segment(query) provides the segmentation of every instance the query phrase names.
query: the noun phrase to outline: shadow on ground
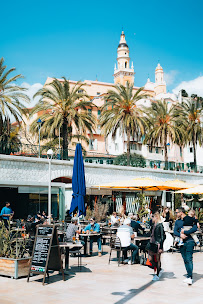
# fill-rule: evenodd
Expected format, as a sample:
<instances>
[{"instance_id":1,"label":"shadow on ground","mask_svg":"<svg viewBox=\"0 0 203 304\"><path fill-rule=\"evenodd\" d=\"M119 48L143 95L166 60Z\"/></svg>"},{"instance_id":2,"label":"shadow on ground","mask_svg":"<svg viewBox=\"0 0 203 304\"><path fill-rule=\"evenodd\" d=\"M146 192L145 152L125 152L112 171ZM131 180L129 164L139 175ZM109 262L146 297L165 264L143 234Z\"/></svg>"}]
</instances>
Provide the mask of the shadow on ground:
<instances>
[{"instance_id":1,"label":"shadow on ground","mask_svg":"<svg viewBox=\"0 0 203 304\"><path fill-rule=\"evenodd\" d=\"M63 281L63 279L62 274L61 274L57 272L51 272L53 273L49 273L49 277L50 278L46 277L45 282L45 284L51 284L59 281ZM30 283L34 282L38 282L42 283L43 281L43 276L40 276L40 278L37 274L37 277L35 276L30 277ZM65 278L65 281L67 281L75 276L71 273L72 274L64 274Z\"/></svg>"},{"instance_id":2,"label":"shadow on ground","mask_svg":"<svg viewBox=\"0 0 203 304\"><path fill-rule=\"evenodd\" d=\"M72 267L71 265L70 271L69 269L70 274L74 274L78 272L88 273L93 272L89 269L91 268L84 267L87 265L82 265L81 268L77 266L73 265Z\"/></svg>"},{"instance_id":3,"label":"shadow on ground","mask_svg":"<svg viewBox=\"0 0 203 304\"><path fill-rule=\"evenodd\" d=\"M137 289L130 289L128 293L122 292L113 292L112 295L119 296L117 295L123 296L123 298L113 303L116 304L125 304L125 303L133 298L140 293L144 291L148 288L157 282L151 281ZM174 273L172 272L165 272L161 278L160 281L164 281L166 279L175 279Z\"/></svg>"}]
</instances>

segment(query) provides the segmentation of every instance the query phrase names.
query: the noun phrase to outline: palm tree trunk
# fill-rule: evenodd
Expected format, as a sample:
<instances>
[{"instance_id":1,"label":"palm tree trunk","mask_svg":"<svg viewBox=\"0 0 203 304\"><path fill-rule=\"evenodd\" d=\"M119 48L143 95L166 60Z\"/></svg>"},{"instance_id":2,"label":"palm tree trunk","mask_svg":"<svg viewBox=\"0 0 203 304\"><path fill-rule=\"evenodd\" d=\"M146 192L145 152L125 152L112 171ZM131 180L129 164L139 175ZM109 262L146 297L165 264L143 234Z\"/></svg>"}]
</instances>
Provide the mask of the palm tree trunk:
<instances>
[{"instance_id":1,"label":"palm tree trunk","mask_svg":"<svg viewBox=\"0 0 203 304\"><path fill-rule=\"evenodd\" d=\"M193 146L194 160L194 171L197 172L197 166L196 151L196 145L194 135L193 136Z\"/></svg>"},{"instance_id":2,"label":"palm tree trunk","mask_svg":"<svg viewBox=\"0 0 203 304\"><path fill-rule=\"evenodd\" d=\"M130 166L130 130L128 127L127 132L127 165Z\"/></svg>"},{"instance_id":3,"label":"palm tree trunk","mask_svg":"<svg viewBox=\"0 0 203 304\"><path fill-rule=\"evenodd\" d=\"M68 139L67 128L67 124L65 123L64 122L62 126L62 130L63 146L63 159L68 159Z\"/></svg>"},{"instance_id":4,"label":"palm tree trunk","mask_svg":"<svg viewBox=\"0 0 203 304\"><path fill-rule=\"evenodd\" d=\"M165 131L164 142L164 155L165 167L167 171L168 169L168 160L167 145L167 134Z\"/></svg>"}]
</instances>

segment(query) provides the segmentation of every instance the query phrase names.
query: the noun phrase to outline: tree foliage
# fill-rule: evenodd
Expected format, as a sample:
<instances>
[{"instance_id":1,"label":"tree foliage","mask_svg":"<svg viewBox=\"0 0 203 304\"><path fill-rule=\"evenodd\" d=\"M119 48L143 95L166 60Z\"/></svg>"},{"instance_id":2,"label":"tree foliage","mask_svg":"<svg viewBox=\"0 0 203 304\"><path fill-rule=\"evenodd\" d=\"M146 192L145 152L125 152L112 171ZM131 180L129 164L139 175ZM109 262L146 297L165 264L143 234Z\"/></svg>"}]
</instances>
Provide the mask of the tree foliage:
<instances>
[{"instance_id":1,"label":"tree foliage","mask_svg":"<svg viewBox=\"0 0 203 304\"><path fill-rule=\"evenodd\" d=\"M27 89L22 87L15 84L15 81L20 79L24 77L20 74L13 76L9 75L17 69L13 68L12 68L6 71L7 66L5 65L4 64L4 60L2 57L0 60L0 113L1 117L5 118L6 117L13 116L17 122L20 122L23 118L23 114L26 114L25 106L29 101L30 100L28 96L24 93Z\"/></svg>"},{"instance_id":2,"label":"tree foliage","mask_svg":"<svg viewBox=\"0 0 203 304\"><path fill-rule=\"evenodd\" d=\"M194 165L196 171L197 160L196 159L196 147L198 142L201 147L203 143L203 132L202 121L201 121L203 113L203 109L198 100L199 99L193 98L195 99L188 99L187 101L183 101L176 110L177 124L183 131L184 137L184 145L192 143L193 147L194 159Z\"/></svg>"},{"instance_id":3,"label":"tree foliage","mask_svg":"<svg viewBox=\"0 0 203 304\"><path fill-rule=\"evenodd\" d=\"M55 78L51 83L46 85L36 93L34 97L40 96L40 100L31 112L31 116L36 113L41 113L41 115L35 119L31 126L31 132L36 133L38 132L37 120L40 118L43 123L41 129L41 133L44 138L55 138L57 132L60 128L63 141L63 151L68 151L68 145L70 144L73 137L73 130L76 130L76 136L82 140L86 134L87 129L91 133L94 128L95 120L94 116L88 111L92 106L88 95L83 88L84 84L78 81L75 85L71 86L70 82L64 77L62 82Z\"/></svg>"},{"instance_id":4,"label":"tree foliage","mask_svg":"<svg viewBox=\"0 0 203 304\"><path fill-rule=\"evenodd\" d=\"M187 94L186 90L182 89L181 92L182 97L188 97L188 92Z\"/></svg>"},{"instance_id":5,"label":"tree foliage","mask_svg":"<svg viewBox=\"0 0 203 304\"><path fill-rule=\"evenodd\" d=\"M19 127L15 127L11 124L10 119L6 117L4 119L0 114L0 149L1 153L7 154L11 154L10 153L18 150L21 142L18 136Z\"/></svg>"},{"instance_id":6,"label":"tree foliage","mask_svg":"<svg viewBox=\"0 0 203 304\"><path fill-rule=\"evenodd\" d=\"M132 154L130 154L130 166L135 167L140 167L144 168L146 166L146 162L145 158L141 155L134 153ZM127 157L127 153L124 153L124 154L117 156L114 160L114 164L116 165L127 166L128 164Z\"/></svg>"},{"instance_id":7,"label":"tree foliage","mask_svg":"<svg viewBox=\"0 0 203 304\"><path fill-rule=\"evenodd\" d=\"M169 142L176 143L181 145L183 141L183 130L181 129L181 125L177 125L176 122L177 118L175 114L176 112L176 105L169 106L168 102L165 100L157 100L159 101L152 102L150 108L144 108L146 117L145 115L147 130L144 141L145 144L149 144L151 146L159 145L163 146L164 150L164 157L167 167L168 161L168 155L167 146Z\"/></svg>"}]
</instances>

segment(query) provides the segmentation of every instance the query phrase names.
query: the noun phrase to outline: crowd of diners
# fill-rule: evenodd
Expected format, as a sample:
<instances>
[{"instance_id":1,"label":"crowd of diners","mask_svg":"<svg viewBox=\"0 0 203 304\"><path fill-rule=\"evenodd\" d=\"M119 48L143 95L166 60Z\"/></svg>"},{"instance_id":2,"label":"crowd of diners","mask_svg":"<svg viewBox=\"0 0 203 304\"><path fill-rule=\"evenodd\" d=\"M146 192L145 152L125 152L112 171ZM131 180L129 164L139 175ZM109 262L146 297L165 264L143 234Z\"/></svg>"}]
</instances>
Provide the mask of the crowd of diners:
<instances>
[{"instance_id":1,"label":"crowd of diners","mask_svg":"<svg viewBox=\"0 0 203 304\"><path fill-rule=\"evenodd\" d=\"M147 235L148 232L149 241L146 246L148 257L146 265L154 269L155 274L152 280L158 281L163 271L161 267L161 254L163 251L163 245L166 238L166 232L171 229L175 237L175 243L179 248L184 261L187 274L187 280L184 282L191 286L192 282L193 261L192 257L195 244L200 245L199 241L195 233L200 227L194 210L189 210L181 207L176 210L175 214L167 207L153 213L150 210L146 204L145 220L144 222L140 219L138 214L129 213L127 215L122 207L119 213L113 212L107 222L107 228L116 228L117 231L115 235L119 240L122 248L124 259L123 264L134 264L139 262L138 251L138 247L133 240L140 235ZM97 223L94 217L91 217L88 224L82 229L77 217L72 217L71 222L67 227L65 233L65 242L72 242L74 238L80 240L80 244L84 245L84 235L90 235L90 255L92 255L93 243L97 241L98 249L98 256L102 257L102 237L100 223ZM37 225L41 224L45 225L48 224L48 217L44 211L42 211L33 216L32 215L28 215L24 228L31 237L35 236ZM8 229L9 223L12 219L14 215L9 202L7 201L0 214L1 220L6 228ZM132 257L130 260L127 256L128 251L132 251Z\"/></svg>"},{"instance_id":2,"label":"crowd of diners","mask_svg":"<svg viewBox=\"0 0 203 304\"><path fill-rule=\"evenodd\" d=\"M158 281L160 278L163 272L161 265L161 255L163 251L163 247L166 237L166 233L172 229L171 231L174 235L176 241L175 243L178 247L181 253L187 273L187 279L183 282L192 285L192 277L193 261L192 259L193 249L195 245L200 245L197 237L195 233L199 227L198 219L197 221L194 210L188 210L187 215L185 209L181 207L176 210L174 215L170 208L166 207L153 213L149 211L147 218L147 225L150 229L146 229L146 225L141 222L138 216L132 213L125 214L113 212L109 220L109 227L117 227L117 232L115 237L119 238L123 253L124 259L123 263L132 265L139 262L138 251L138 247L133 240L139 235L149 235L149 241L146 245L146 249L148 253L148 257L144 264L155 270L154 271L153 281ZM102 242L100 233L101 229L100 224L95 222L95 218L91 217L88 224L83 230L78 225L77 218L72 218L71 223L68 227L66 233L66 240L71 241L75 234L80 234L82 240L82 236L81 232L86 233L91 233L92 237L90 239L90 256L92 253L92 246L93 242L97 242L98 246L98 256L101 257L101 246ZM127 256L128 251L132 251L132 257L130 260Z\"/></svg>"}]
</instances>

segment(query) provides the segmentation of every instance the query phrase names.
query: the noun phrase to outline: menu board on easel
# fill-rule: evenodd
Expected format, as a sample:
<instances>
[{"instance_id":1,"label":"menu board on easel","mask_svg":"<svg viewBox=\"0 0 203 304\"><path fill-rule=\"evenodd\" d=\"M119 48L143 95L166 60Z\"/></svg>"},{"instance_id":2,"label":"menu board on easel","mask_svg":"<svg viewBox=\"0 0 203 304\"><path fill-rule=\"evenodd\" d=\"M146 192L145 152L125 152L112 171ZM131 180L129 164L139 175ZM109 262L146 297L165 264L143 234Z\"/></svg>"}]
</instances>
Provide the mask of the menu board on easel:
<instances>
[{"instance_id":1,"label":"menu board on easel","mask_svg":"<svg viewBox=\"0 0 203 304\"><path fill-rule=\"evenodd\" d=\"M53 225L39 225L37 228L33 249L32 258L28 275L27 282L29 282L29 278L31 273L36 274L44 274L43 282L43 286L45 281L46 275L49 277L48 271L51 270L57 271L61 271L64 280L65 280L62 265L60 252L59 247L57 231L56 227Z\"/></svg>"}]
</instances>

